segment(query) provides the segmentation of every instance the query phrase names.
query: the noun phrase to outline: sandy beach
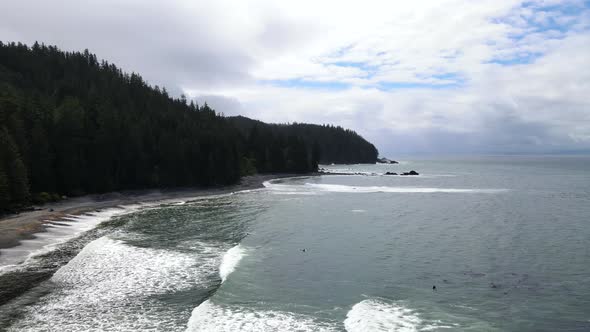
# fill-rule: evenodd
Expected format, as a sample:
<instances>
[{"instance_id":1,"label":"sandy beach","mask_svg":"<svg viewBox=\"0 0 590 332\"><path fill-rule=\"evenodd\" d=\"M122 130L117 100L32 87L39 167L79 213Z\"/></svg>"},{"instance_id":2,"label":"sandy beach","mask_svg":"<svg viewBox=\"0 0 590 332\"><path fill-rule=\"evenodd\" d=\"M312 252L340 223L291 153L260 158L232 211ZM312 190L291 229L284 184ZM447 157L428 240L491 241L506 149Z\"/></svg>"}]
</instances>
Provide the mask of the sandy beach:
<instances>
[{"instance_id":1,"label":"sandy beach","mask_svg":"<svg viewBox=\"0 0 590 332\"><path fill-rule=\"evenodd\" d=\"M170 189L128 191L89 195L65 199L61 201L40 206L34 206L35 210L7 216L0 219L0 249L18 246L21 240L35 238L35 234L46 230L46 226L49 222L56 221L68 215L78 215L95 210L143 202L143 203L173 199L188 198L223 194L243 190L262 188L264 182L272 179L296 176L293 174L270 174L266 175L255 175L242 178L239 184L230 186L207 188L192 188Z\"/></svg>"}]
</instances>

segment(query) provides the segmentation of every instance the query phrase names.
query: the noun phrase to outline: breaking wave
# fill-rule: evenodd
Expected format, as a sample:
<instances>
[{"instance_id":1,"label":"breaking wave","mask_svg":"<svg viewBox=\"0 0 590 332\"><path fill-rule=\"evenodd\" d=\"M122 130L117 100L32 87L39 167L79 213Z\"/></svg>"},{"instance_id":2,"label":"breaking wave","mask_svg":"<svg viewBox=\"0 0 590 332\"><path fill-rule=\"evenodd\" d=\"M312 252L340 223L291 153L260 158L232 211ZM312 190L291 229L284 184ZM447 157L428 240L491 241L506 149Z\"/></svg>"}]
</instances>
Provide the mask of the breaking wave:
<instances>
[{"instance_id":1,"label":"breaking wave","mask_svg":"<svg viewBox=\"0 0 590 332\"><path fill-rule=\"evenodd\" d=\"M157 296L209 285L215 283L215 274L223 252L220 248L212 247L202 244L209 249L198 254L131 246L121 241L112 239L106 236L89 243L77 256L56 272L50 280L56 287L56 291L49 294L33 306L26 309L24 317L11 327L11 331L31 331L44 330L69 331L83 331L95 329L116 331L154 329L159 330L175 330L184 325L182 318L170 314L167 304L157 300Z\"/></svg>"},{"instance_id":2,"label":"breaking wave","mask_svg":"<svg viewBox=\"0 0 590 332\"><path fill-rule=\"evenodd\" d=\"M50 221L46 221L44 225L47 231L35 234L35 238L31 239L22 240L18 246L0 250L0 273L14 270L20 264L33 260L37 257L48 253L56 249L59 245L79 236L84 233L94 228L100 224L113 218L135 212L142 208L149 207L147 204L137 204L133 205L121 206L114 208L110 208L94 212L90 212L82 215L68 215L58 220Z\"/></svg>"},{"instance_id":3,"label":"breaking wave","mask_svg":"<svg viewBox=\"0 0 590 332\"><path fill-rule=\"evenodd\" d=\"M401 305L393 303L387 303L383 301L374 299L367 299L355 304L348 313L344 323L345 327L348 332L366 331L397 331L404 332L425 331L450 328L454 326L445 325L435 322L429 322L421 318L418 313Z\"/></svg>"},{"instance_id":4,"label":"breaking wave","mask_svg":"<svg viewBox=\"0 0 590 332\"><path fill-rule=\"evenodd\" d=\"M282 194L291 194L310 195L328 192L343 193L488 193L488 194L506 191L505 189L473 189L451 188L421 187L412 187L372 186L355 186L331 184L326 184L306 183L302 185L278 184L271 182L265 182L264 186L275 193Z\"/></svg>"},{"instance_id":5,"label":"breaking wave","mask_svg":"<svg viewBox=\"0 0 590 332\"><path fill-rule=\"evenodd\" d=\"M272 310L262 311L257 311L238 306L223 306L212 303L211 300L207 300L194 309L187 327L187 332L198 332L202 331L206 332L223 331L298 331L339 331L333 324L318 321L305 315Z\"/></svg>"},{"instance_id":6,"label":"breaking wave","mask_svg":"<svg viewBox=\"0 0 590 332\"><path fill-rule=\"evenodd\" d=\"M343 322L324 321L302 314L273 310L257 310L235 305L222 305L213 303L210 298L194 309L187 325L187 332L214 331L340 331L344 329L349 332L366 331L398 331L403 332L426 331L453 328L457 326L444 324L439 321L431 321L421 318L418 313L399 304L391 303L375 299L368 299L354 305L347 314Z\"/></svg>"},{"instance_id":7,"label":"breaking wave","mask_svg":"<svg viewBox=\"0 0 590 332\"><path fill-rule=\"evenodd\" d=\"M246 250L242 246L238 244L227 251L223 257L221 264L219 268L219 275L223 283L227 278L235 269L239 263L242 258L246 255Z\"/></svg>"}]
</instances>

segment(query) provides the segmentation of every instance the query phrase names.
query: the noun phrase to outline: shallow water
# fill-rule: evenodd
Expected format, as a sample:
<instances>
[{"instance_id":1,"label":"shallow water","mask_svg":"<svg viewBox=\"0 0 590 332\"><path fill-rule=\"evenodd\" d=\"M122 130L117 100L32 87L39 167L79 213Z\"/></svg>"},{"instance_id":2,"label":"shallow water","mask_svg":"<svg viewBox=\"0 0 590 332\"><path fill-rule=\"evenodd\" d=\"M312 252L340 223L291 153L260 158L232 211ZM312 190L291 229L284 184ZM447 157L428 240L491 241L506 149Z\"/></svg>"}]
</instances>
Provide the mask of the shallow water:
<instances>
[{"instance_id":1,"label":"shallow water","mask_svg":"<svg viewBox=\"0 0 590 332\"><path fill-rule=\"evenodd\" d=\"M365 176L339 176L303 177L266 182L265 189L160 206L113 217L79 238L57 246L54 252L32 255L27 262L0 277L17 283L24 274L45 271L53 275L45 282L26 281L36 286L1 307L0 324L9 331L67 330L72 331L100 330L227 331L452 331L589 331L590 327L590 158L585 157L493 157L456 160L449 159L404 161L399 165L371 165L325 166L335 171L372 174ZM415 169L422 175L409 177L379 175L388 171L399 172Z\"/></svg>"}]
</instances>

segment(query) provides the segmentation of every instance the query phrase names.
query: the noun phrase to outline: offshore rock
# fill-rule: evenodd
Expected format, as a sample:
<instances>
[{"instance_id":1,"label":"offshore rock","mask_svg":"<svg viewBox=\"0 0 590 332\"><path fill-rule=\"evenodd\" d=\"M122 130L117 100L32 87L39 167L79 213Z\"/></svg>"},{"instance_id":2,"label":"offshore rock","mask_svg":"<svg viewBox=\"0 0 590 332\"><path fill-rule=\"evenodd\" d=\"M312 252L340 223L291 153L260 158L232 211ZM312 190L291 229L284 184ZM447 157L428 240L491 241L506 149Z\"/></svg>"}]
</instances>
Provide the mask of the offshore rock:
<instances>
[{"instance_id":1,"label":"offshore rock","mask_svg":"<svg viewBox=\"0 0 590 332\"><path fill-rule=\"evenodd\" d=\"M385 158L377 158L377 163L392 164L398 164L398 162L394 160L390 160L390 159L383 157Z\"/></svg>"}]
</instances>

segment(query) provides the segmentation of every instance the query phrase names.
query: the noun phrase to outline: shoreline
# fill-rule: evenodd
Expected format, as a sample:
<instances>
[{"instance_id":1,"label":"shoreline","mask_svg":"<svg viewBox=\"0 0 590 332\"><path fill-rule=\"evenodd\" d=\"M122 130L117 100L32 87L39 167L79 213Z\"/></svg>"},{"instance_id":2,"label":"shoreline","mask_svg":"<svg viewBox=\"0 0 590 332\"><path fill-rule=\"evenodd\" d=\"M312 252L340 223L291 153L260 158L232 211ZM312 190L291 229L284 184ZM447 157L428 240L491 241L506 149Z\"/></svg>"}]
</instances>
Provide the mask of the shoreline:
<instances>
[{"instance_id":1,"label":"shoreline","mask_svg":"<svg viewBox=\"0 0 590 332\"><path fill-rule=\"evenodd\" d=\"M278 173L247 176L242 178L238 184L205 188L182 188L124 191L89 195L66 199L62 201L41 206L36 210L24 212L19 214L0 218L0 263L5 257L10 261L11 250L22 251L18 248L21 244L25 247L28 239L43 239L43 232L50 232L51 223L60 224L60 220L70 217L82 216L88 213L128 205L156 203L166 204L178 199L182 201L228 194L244 191L264 188L264 182L279 179L298 177L311 177L321 175L317 173L297 174L289 173ZM66 264L72 259L91 241L100 237L105 233L93 232L103 220L78 234L65 240L75 244L62 250L58 250L47 260L41 260L39 265L21 265L27 260L0 265L0 307L5 308L4 306L49 278L60 268ZM15 313L10 308L6 308L6 314L0 314L0 327L4 323L12 321ZM11 266L20 266L20 269L12 269ZM33 297L40 296L36 292ZM24 251L30 250L23 247Z\"/></svg>"},{"instance_id":2,"label":"shoreline","mask_svg":"<svg viewBox=\"0 0 590 332\"><path fill-rule=\"evenodd\" d=\"M34 210L11 215L0 218L0 249L6 249L19 246L22 240L36 239L36 234L45 232L49 223L58 221L67 216L76 216L100 209L110 208L124 205L162 201L172 199L194 198L225 194L238 191L264 188L263 183L270 180L298 176L316 176L320 173L300 174L292 174L268 174L254 175L243 177L238 184L227 186L204 188L183 188L138 190L104 193L106 194L92 194L78 197L68 198L64 200L39 206L33 206Z\"/></svg>"}]
</instances>

